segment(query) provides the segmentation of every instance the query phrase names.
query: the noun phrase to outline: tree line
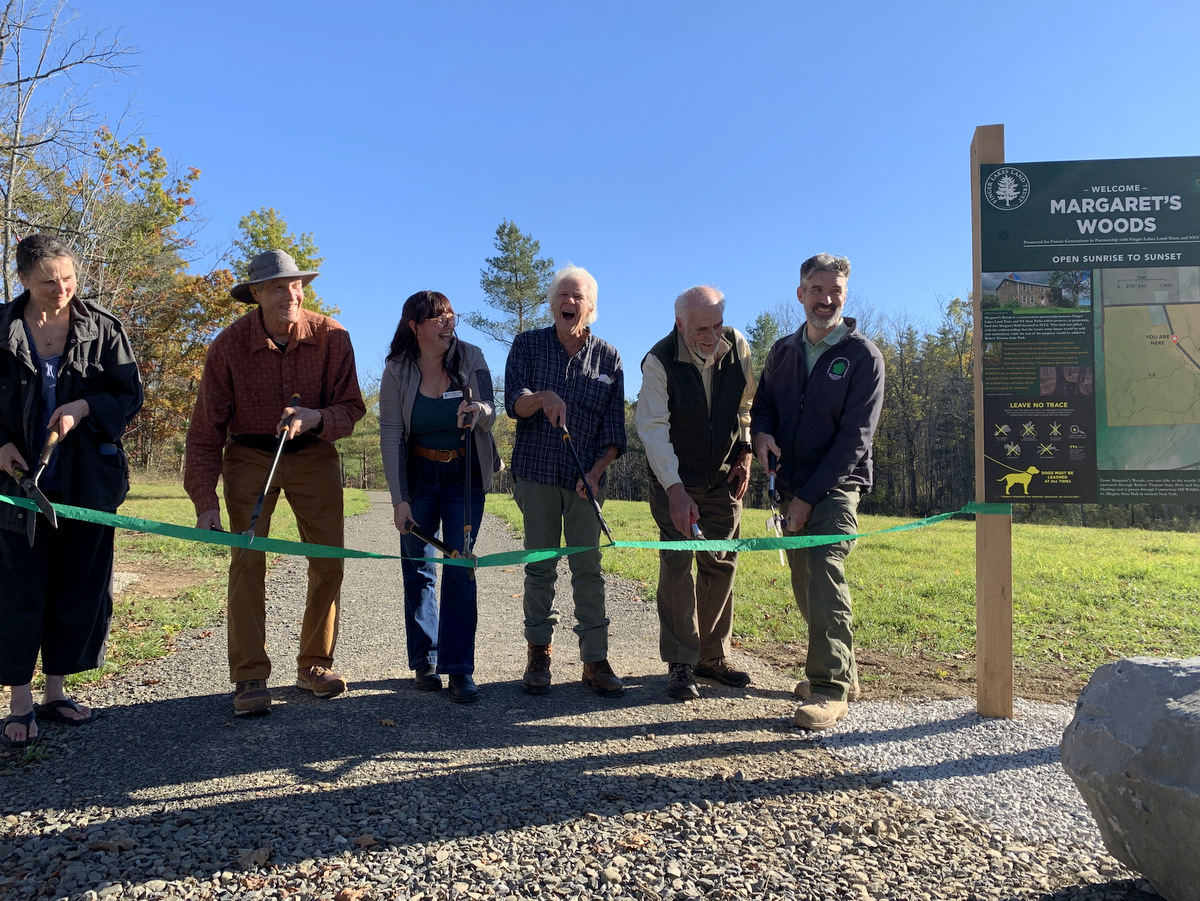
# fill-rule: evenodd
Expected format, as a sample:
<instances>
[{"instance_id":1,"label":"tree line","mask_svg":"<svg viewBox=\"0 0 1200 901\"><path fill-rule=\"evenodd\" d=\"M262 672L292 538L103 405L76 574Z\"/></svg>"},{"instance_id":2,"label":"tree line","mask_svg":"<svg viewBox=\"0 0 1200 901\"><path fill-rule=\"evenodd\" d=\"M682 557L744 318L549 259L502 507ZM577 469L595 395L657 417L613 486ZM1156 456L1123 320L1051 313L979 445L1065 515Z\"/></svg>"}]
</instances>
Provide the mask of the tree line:
<instances>
[{"instance_id":1,"label":"tree line","mask_svg":"<svg viewBox=\"0 0 1200 901\"><path fill-rule=\"evenodd\" d=\"M181 472L184 439L208 343L245 310L229 299L228 288L245 277L248 260L265 249L280 248L290 252L301 269L319 269L322 259L312 234L294 235L279 212L269 207L246 213L218 268L200 275L189 271L195 249L197 168L174 169L161 149L109 125L91 108L84 85L100 75L123 77L131 72L132 50L111 33L78 31L69 19L66 0L5 4L0 10L0 282L5 303L16 295L13 251L20 238L41 230L67 239L80 253L79 292L112 310L125 324L141 368L147 402L125 439L132 466L145 470ZM867 302L851 296L846 309L882 350L887 372L885 404L875 442L876 486L861 506L865 512L917 517L958 509L974 498L972 313L970 302L954 297L943 304L940 321L930 328L899 317L880 317ZM507 345L518 332L550 322L545 293L555 263L541 256L539 243L506 219L495 230L495 253L480 270L480 288L494 315L473 311L466 320L474 328ZM1200 508L1153 505L1092 506L1016 505L1018 518L1100 525L1197 528ZM378 441L378 380L362 385L369 411L352 436L339 442L347 486L384 488ZM633 424L634 398L626 404L629 449L609 470L609 498L646 500L648 480L644 451ZM800 327L802 311L794 302L760 313L753 323L739 323L750 344L757 374L772 343ZM1081 273L1055 274L1056 294L1072 305L1089 298L1090 286ZM514 425L501 414L495 429L503 458L509 459ZM765 475L755 466L747 504L765 506ZM330 314L338 312L325 304L309 285L304 306ZM498 490L508 487L508 473L499 474Z\"/></svg>"},{"instance_id":2,"label":"tree line","mask_svg":"<svg viewBox=\"0 0 1200 901\"><path fill-rule=\"evenodd\" d=\"M875 440L875 488L860 505L863 512L919 518L958 509L974 500L973 312L970 301L955 297L943 302L939 321L929 328L902 317L881 317L868 302L851 295L846 312L857 320L858 327L876 343L884 358L887 375L884 406ZM468 315L467 321L501 343L509 344L520 331L550 323L545 291L554 269L553 260L539 257L540 244L506 219L497 227L494 244L497 252L480 271L480 287L496 318L477 312ZM1013 504L1015 520L1080 525L1185 529L1200 528L1200 508L1194 506ZM647 501L649 475L643 446L634 423L636 398L626 399L627 451L608 469L608 498ZM803 325L803 309L798 303L777 305L741 328L750 346L754 371L759 374L771 346ZM383 488L381 463L378 459L377 420L370 411L353 438L353 459L345 463L351 482L362 487ZM502 380L494 372L500 412L493 430L503 459L510 460L515 426L503 413ZM748 507L766 508L767 478L755 465L746 500ZM511 492L511 474L499 473L493 490ZM364 388L369 410L377 410L378 385Z\"/></svg>"}]
</instances>

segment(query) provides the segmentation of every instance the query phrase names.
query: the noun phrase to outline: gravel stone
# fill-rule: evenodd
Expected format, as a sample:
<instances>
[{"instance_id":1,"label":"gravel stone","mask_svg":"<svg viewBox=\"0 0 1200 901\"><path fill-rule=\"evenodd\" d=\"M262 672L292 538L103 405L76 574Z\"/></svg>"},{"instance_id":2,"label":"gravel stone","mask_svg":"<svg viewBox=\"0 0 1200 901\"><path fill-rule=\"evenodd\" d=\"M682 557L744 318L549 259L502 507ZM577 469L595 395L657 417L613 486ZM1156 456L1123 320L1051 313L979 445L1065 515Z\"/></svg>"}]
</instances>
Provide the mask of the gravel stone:
<instances>
[{"instance_id":1,"label":"gravel stone","mask_svg":"<svg viewBox=\"0 0 1200 901\"><path fill-rule=\"evenodd\" d=\"M1058 742L1072 709L1019 701L1013 721L980 719L970 701L863 702L834 730L814 736L791 727L793 679L754 657L734 652L754 681L741 691L701 681L701 700L680 706L666 696L666 668L657 654L657 616L640 585L609 578L610 661L628 689L621 699L599 699L582 685L569 612L559 624L550 696L523 695L522 567L481 568L476 677L481 693L477 705L453 705L445 693L418 693L406 665L399 561L348 561L336 667L351 683L344 696L323 701L291 685L305 590L306 560L282 557L271 571L267 600L274 708L266 718L233 718L222 625L176 636L173 653L80 693L105 714L86 729L47 728L37 760L18 766L12 754L0 759L0 899L186 899L190 901L447 901L464 898L745 899L1145 899L1157 898L1148 884L1107 855L1081 801L1058 762ZM351 547L394 553L399 546L386 495L374 495L371 511L346 523ZM489 516L476 542L480 554L520 549L516 538ZM560 563L560 601L569 609L569 575Z\"/></svg>"}]
</instances>

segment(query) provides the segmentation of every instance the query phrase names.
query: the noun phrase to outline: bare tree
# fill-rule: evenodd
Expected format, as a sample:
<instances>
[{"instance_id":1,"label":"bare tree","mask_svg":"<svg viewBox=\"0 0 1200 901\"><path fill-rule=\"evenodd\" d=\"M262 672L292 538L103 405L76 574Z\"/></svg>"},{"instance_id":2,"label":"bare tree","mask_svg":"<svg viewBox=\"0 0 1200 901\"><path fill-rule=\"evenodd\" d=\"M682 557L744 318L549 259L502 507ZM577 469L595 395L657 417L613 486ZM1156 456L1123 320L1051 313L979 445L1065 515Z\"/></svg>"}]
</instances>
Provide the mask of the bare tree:
<instances>
[{"instance_id":1,"label":"bare tree","mask_svg":"<svg viewBox=\"0 0 1200 901\"><path fill-rule=\"evenodd\" d=\"M7 0L0 15L0 276L4 283L4 302L13 300L11 273L13 248L22 234L35 231L73 232L71 220L85 219L79 208L64 210L61 205L43 203L39 186L47 179L65 188L81 182L98 147L95 137L99 122L88 104L88 94L100 78L127 73L132 48L124 46L119 33L103 30L92 32L76 27L66 0Z\"/></svg>"}]
</instances>

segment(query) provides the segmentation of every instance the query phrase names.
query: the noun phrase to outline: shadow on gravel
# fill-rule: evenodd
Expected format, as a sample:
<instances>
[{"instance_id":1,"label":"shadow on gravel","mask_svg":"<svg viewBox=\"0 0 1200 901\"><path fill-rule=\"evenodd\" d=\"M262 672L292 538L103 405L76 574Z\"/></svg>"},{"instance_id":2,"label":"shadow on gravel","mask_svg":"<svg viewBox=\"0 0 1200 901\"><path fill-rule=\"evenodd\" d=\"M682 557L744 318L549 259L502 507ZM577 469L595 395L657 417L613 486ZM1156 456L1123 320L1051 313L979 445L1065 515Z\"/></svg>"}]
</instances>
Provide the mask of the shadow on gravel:
<instances>
[{"instance_id":1,"label":"shadow on gravel","mask_svg":"<svg viewBox=\"0 0 1200 901\"><path fill-rule=\"evenodd\" d=\"M969 760L972 776L982 776L1010 770L1018 770L1044 765L1048 753L1057 759L1059 749L1057 745L1026 749L1018 752L988 754L978 753L935 764L913 764L882 771L880 775L889 780L902 781L924 781L962 776L964 762ZM978 726L983 718L972 713L948 719L906 726L901 728L842 732L837 737L838 746L868 746L904 742L919 747L943 735Z\"/></svg>"},{"instance_id":2,"label":"shadow on gravel","mask_svg":"<svg viewBox=\"0 0 1200 901\"><path fill-rule=\"evenodd\" d=\"M1099 882L1062 888L1051 894L1045 894L1038 897L1036 901L1101 901L1101 899L1120 899L1120 901L1162 901L1162 897L1156 892L1144 878ZM1016 898L1025 899L1026 895L1018 896L1003 896L1001 901L1011 901Z\"/></svg>"},{"instance_id":3,"label":"shadow on gravel","mask_svg":"<svg viewBox=\"0 0 1200 901\"><path fill-rule=\"evenodd\" d=\"M574 820L666 809L677 803L699 806L859 789L866 785L792 734L764 729L764 723L707 718L679 719L680 709L657 690L661 677L632 678L620 723L599 726L591 712L608 703L566 684L544 699L524 696L516 681L486 685L479 705L452 705L446 692L418 693L406 679L359 683L344 697L323 702L295 688L273 689L276 707L268 717L233 718L227 693L112 708L95 726L51 738L48 763L11 771L2 779L6 810L29 811L30 833L0 838L0 865L35 883L74 861L118 879L146 877L148 855L175 876L206 876L257 851L272 863L329 857L368 846L379 849L535 826L555 828ZM755 757L782 753L793 766L768 778L746 778ZM87 826L54 830L60 811L86 808L96 811ZM648 724L645 708L662 706L669 721ZM837 814L831 806L828 832L837 831ZM33 784L53 776L62 784ZM681 819L681 836L691 828Z\"/></svg>"}]
</instances>

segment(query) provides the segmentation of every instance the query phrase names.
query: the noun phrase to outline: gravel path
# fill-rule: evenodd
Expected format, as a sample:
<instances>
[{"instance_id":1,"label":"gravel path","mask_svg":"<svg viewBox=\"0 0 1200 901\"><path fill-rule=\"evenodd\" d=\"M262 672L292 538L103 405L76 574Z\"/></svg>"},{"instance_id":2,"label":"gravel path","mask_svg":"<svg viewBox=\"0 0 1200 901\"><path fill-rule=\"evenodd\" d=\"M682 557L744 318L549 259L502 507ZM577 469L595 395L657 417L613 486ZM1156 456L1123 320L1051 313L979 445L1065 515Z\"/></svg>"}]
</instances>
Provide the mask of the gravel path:
<instances>
[{"instance_id":1,"label":"gravel path","mask_svg":"<svg viewBox=\"0 0 1200 901\"><path fill-rule=\"evenodd\" d=\"M734 899L759 898L1150 899L1158 895L1102 851L1098 835L1058 762L1058 741L1071 709L1021 703L1014 721L980 720L970 702L861 703L838 729L816 738L791 727L793 678L747 655L737 658L755 677L749 690L702 684L702 700L678 705L666 697L665 665L657 659L657 617L632 584L609 580L612 664L629 686L624 699L602 700L583 689L570 624L560 628L551 696L532 698L522 693L521 569L481 569L477 673L480 703L454 706L446 693L417 693L405 664L398 562L353 560L348 566L337 667L352 683L347 695L322 702L290 685L303 600L305 561L288 557L273 572L267 593L276 708L268 718L233 718L221 628L179 637L176 653L88 691L84 700L107 708L102 719L85 729L48 728L43 759L22 767L0 757L0 899L175 899L329 901L492 898ZM385 496L378 494L370 512L347 522L348 544L391 553L397 544ZM520 547L497 520L487 518L477 546L482 554Z\"/></svg>"}]
</instances>

